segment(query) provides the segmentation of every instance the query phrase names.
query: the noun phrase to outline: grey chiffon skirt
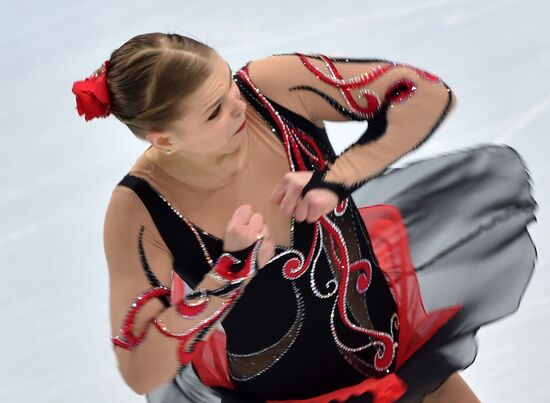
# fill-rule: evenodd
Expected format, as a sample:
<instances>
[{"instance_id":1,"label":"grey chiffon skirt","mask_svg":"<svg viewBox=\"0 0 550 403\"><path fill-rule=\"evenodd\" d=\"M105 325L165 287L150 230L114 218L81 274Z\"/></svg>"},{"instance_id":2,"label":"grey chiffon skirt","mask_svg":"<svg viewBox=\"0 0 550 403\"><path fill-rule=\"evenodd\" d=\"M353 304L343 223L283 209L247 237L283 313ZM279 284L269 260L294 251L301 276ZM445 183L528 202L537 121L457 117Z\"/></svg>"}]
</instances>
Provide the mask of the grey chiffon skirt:
<instances>
[{"instance_id":1,"label":"grey chiffon skirt","mask_svg":"<svg viewBox=\"0 0 550 403\"><path fill-rule=\"evenodd\" d=\"M398 208L406 225L412 261L416 271L422 298L426 312L462 303L462 309L400 367L396 373L408 386L406 393L399 399L399 403L416 403L436 389L455 371L465 369L476 359L478 346L476 334L480 327L515 312L532 275L537 258L536 248L527 229L529 222L536 221L535 212L538 206L532 195L532 181L524 161L514 149L506 145L482 144L474 147L446 153L415 161L399 168L390 168L369 181L351 195L358 207L379 204L389 204ZM192 367L188 365L171 381L146 396L149 403L216 403L245 402L230 391L207 388L201 384ZM349 403L372 401L369 395L350 398Z\"/></svg>"}]
</instances>

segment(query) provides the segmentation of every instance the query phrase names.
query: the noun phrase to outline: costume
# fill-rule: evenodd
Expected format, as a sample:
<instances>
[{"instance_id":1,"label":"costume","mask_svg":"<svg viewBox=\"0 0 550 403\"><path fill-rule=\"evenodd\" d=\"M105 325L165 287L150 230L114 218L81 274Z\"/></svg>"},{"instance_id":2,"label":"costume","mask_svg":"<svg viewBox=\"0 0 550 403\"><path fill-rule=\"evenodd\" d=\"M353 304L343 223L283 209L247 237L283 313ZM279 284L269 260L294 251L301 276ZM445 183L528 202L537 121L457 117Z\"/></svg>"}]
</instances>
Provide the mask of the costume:
<instances>
[{"instance_id":1,"label":"costume","mask_svg":"<svg viewBox=\"0 0 550 403\"><path fill-rule=\"evenodd\" d=\"M451 105L451 93L441 95L441 106L431 119L410 126L421 134L403 137L403 150L381 159L379 173L365 177L360 168L375 153L377 141L400 130L392 126L392 106L413 101L423 81L442 88L440 79L419 69L378 60L349 59L299 54L278 56L298 57L310 74L340 92L348 104L341 103L322 86L297 85L290 90L319 95L326 107L349 119L370 121L368 130L339 156L334 152L325 129L263 94L252 80L246 65L233 77L247 103L285 150L290 171L329 171L329 165L337 175L334 189L340 189L338 206L315 223L292 221L291 247L277 245L276 255L260 270L221 322L225 333L218 332L195 356L193 367L210 391L193 384L188 366L172 383L147 397L152 402L213 401L272 402L279 401L417 402L440 385L450 374L471 364L476 354L475 332L483 325L515 311L534 268L536 250L527 231L537 205L530 193L530 178L520 156L509 146L486 145L415 162L401 169L387 169L391 162L423 143L445 117ZM193 289L223 251L223 240L201 229L183 216L153 183L135 174L127 174L119 184L132 190L141 200L173 258L173 269ZM408 74L391 78L382 95L369 89L360 93L368 104L360 105L351 93L400 69L413 70L416 82ZM369 73L346 82L342 67L353 64L369 66ZM142 247L143 237L139 237L141 264L152 286L158 285ZM320 70L323 63L329 73Z\"/></svg>"}]
</instances>

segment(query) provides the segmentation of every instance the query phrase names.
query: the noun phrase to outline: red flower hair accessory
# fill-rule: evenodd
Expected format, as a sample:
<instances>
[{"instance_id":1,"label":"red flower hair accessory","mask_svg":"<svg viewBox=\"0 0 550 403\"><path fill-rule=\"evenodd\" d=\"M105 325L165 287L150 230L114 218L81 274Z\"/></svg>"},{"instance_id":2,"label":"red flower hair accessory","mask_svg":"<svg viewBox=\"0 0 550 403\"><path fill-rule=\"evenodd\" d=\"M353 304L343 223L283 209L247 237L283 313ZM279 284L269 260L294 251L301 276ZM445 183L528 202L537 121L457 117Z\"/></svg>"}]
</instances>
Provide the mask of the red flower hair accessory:
<instances>
[{"instance_id":1,"label":"red flower hair accessory","mask_svg":"<svg viewBox=\"0 0 550 403\"><path fill-rule=\"evenodd\" d=\"M97 117L109 117L111 104L106 79L108 61L105 61L102 66L86 79L74 82L72 87L72 91L76 96L77 110L80 116L85 115L85 120L88 121Z\"/></svg>"}]
</instances>

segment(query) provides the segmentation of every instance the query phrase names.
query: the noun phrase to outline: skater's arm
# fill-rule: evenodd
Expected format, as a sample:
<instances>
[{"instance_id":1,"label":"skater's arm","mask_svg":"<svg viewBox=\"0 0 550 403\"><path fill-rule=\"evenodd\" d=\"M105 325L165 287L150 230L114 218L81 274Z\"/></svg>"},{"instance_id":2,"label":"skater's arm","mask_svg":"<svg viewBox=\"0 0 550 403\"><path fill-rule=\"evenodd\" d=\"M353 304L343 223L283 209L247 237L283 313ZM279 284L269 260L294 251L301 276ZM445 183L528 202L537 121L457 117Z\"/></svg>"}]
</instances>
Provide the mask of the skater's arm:
<instances>
[{"instance_id":1,"label":"skater's arm","mask_svg":"<svg viewBox=\"0 0 550 403\"><path fill-rule=\"evenodd\" d=\"M251 248L220 257L213 268L202 280L194 290L223 290L217 295L209 295L205 304L203 296L186 301L202 309L182 311L182 306L177 307L175 301L182 301L181 288L176 292L175 284L183 285L182 281L172 270L173 257L166 247L146 210L137 196L128 188L114 190L105 218L104 231L104 247L108 265L110 282L110 313L113 344L120 372L127 385L138 394L142 395L171 380L182 366L188 363L196 349L198 341L207 339L216 325L222 320L239 296L239 292L250 278L227 289L228 281L217 275L216 268L223 266L236 268L242 266ZM137 338L144 334L143 338L133 346L131 337L127 338L122 330L129 323L128 318L131 311L136 311L130 334ZM179 334L190 333L186 339L170 337L158 327L165 327L168 331ZM153 287L145 271L146 266L158 281L159 287ZM231 256L241 258L241 265L232 264L226 259ZM147 299L147 291L160 293L157 297ZM131 305L145 300L137 309Z\"/></svg>"},{"instance_id":2,"label":"skater's arm","mask_svg":"<svg viewBox=\"0 0 550 403\"><path fill-rule=\"evenodd\" d=\"M251 79L261 92L269 98L319 125L324 121L367 121L369 127L357 141L341 153L325 177L326 181L337 183L351 192L372 177L380 173L398 159L422 144L446 117L456 101L452 91L441 79L416 67L384 60L366 59L347 59L314 55L292 54L274 56L249 62L248 68Z\"/></svg>"}]
</instances>

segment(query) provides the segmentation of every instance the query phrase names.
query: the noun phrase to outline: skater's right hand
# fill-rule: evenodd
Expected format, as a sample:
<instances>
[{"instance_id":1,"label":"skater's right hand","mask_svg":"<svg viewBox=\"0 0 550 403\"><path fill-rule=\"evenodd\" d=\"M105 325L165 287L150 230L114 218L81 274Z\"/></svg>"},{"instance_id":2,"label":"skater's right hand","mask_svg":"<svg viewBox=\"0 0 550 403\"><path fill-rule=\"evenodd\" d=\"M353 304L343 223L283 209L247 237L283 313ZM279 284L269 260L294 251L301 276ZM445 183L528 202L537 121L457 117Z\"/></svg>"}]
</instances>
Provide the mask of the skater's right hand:
<instances>
[{"instance_id":1,"label":"skater's right hand","mask_svg":"<svg viewBox=\"0 0 550 403\"><path fill-rule=\"evenodd\" d=\"M264 221L262 214L253 212L251 204L245 204L238 207L233 214L227 226L224 239L223 250L229 253L244 249L251 245L258 240L258 235L263 234L264 237L263 242L258 252L258 267L261 268L275 255L275 247L269 226Z\"/></svg>"}]
</instances>

